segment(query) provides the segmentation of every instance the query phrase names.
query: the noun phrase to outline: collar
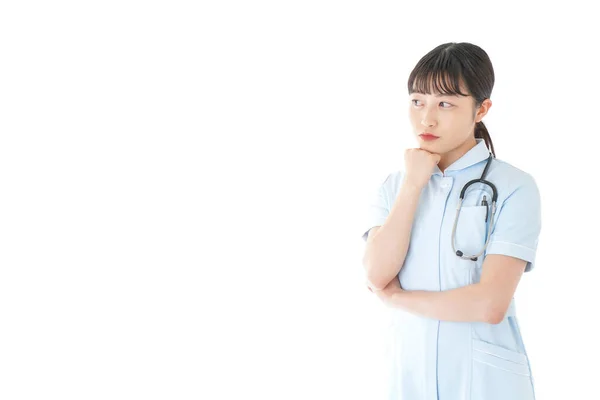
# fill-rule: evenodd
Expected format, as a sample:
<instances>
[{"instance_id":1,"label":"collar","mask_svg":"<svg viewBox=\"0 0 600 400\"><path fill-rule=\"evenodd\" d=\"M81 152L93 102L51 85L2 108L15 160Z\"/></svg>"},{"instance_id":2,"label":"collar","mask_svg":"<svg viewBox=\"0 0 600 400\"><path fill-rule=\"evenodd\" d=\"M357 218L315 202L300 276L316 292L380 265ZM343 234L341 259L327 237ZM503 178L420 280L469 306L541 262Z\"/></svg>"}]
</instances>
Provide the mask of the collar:
<instances>
[{"instance_id":1,"label":"collar","mask_svg":"<svg viewBox=\"0 0 600 400\"><path fill-rule=\"evenodd\" d=\"M466 168L488 159L491 154L486 145L484 139L480 138L476 139L477 144L461 157L452 164L446 168L445 172L454 171L458 171ZM432 173L432 175L438 174L443 175L442 171L437 167L437 164Z\"/></svg>"}]
</instances>

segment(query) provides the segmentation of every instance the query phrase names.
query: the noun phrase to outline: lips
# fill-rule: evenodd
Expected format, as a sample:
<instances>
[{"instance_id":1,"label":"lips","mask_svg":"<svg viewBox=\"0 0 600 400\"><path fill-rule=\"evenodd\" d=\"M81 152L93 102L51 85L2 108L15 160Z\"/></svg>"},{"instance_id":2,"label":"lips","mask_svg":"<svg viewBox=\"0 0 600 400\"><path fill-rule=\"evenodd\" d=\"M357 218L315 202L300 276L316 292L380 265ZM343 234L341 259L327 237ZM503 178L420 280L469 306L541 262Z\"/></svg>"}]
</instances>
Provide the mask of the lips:
<instances>
[{"instance_id":1,"label":"lips","mask_svg":"<svg viewBox=\"0 0 600 400\"><path fill-rule=\"evenodd\" d=\"M425 134L418 135L424 140L434 140L440 138L436 136L428 133L423 133Z\"/></svg>"}]
</instances>

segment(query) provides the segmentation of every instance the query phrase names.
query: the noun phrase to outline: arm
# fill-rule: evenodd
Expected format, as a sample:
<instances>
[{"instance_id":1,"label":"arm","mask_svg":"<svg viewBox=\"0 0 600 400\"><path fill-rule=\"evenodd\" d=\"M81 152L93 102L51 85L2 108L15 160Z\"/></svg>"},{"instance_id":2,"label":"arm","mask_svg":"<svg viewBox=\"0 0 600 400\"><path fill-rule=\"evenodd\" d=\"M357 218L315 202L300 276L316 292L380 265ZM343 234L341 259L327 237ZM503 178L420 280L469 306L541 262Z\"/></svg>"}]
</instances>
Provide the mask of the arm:
<instances>
[{"instance_id":1,"label":"arm","mask_svg":"<svg viewBox=\"0 0 600 400\"><path fill-rule=\"evenodd\" d=\"M383 289L399 272L404 262L408 250L414 217L420 195L422 189L404 181L396 199L384 224L371 230L368 236L363 259L363 265L365 269L369 287L375 290Z\"/></svg>"},{"instance_id":2,"label":"arm","mask_svg":"<svg viewBox=\"0 0 600 400\"><path fill-rule=\"evenodd\" d=\"M459 288L440 292L418 291L404 291L400 286L398 279L393 279L383 290L375 292L388 306L400 308L415 314L430 318L448 321L471 322L482 322L497 324L503 320L525 268L526 261L508 256L492 254L485 258L480 282Z\"/></svg>"},{"instance_id":3,"label":"arm","mask_svg":"<svg viewBox=\"0 0 600 400\"><path fill-rule=\"evenodd\" d=\"M427 292L423 291L407 292L401 289L398 279L394 279L384 290L375 293L389 305L401 308L409 312L435 319L453 321L480 321L495 324L503 320L523 273L533 268L541 225L540 193L535 182L531 176L525 176L522 182L515 183L515 189L505 200L501 208L484 260L480 282L460 288L443 292Z\"/></svg>"}]
</instances>

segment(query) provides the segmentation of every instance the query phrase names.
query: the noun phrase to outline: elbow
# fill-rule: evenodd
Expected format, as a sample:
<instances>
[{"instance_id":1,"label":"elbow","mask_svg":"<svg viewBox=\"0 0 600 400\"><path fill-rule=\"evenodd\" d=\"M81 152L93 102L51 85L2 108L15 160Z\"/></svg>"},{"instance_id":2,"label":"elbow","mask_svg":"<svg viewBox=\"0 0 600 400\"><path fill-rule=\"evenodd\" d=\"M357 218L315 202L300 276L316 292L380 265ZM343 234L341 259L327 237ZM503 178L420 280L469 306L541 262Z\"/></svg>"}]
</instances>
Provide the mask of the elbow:
<instances>
[{"instance_id":1,"label":"elbow","mask_svg":"<svg viewBox=\"0 0 600 400\"><path fill-rule=\"evenodd\" d=\"M474 303L479 305L478 307L479 321L494 325L500 324L504 320L510 304L510 300L506 301L503 296L498 295L484 286L479 284L475 287L479 288L478 293L478 300Z\"/></svg>"},{"instance_id":2,"label":"elbow","mask_svg":"<svg viewBox=\"0 0 600 400\"><path fill-rule=\"evenodd\" d=\"M382 290L398 275L400 268L396 268L389 260L383 260L379 258L374 258L370 253L366 253L362 261L367 281L370 287L375 290Z\"/></svg>"},{"instance_id":3,"label":"elbow","mask_svg":"<svg viewBox=\"0 0 600 400\"><path fill-rule=\"evenodd\" d=\"M378 269L372 268L369 264L365 263L366 278L368 283L369 287L374 290L381 290L385 288L389 283L392 280L385 277Z\"/></svg>"},{"instance_id":4,"label":"elbow","mask_svg":"<svg viewBox=\"0 0 600 400\"><path fill-rule=\"evenodd\" d=\"M496 325L500 323L504 320L506 314L507 308L491 305L485 308L483 315L483 321L489 324Z\"/></svg>"},{"instance_id":5,"label":"elbow","mask_svg":"<svg viewBox=\"0 0 600 400\"><path fill-rule=\"evenodd\" d=\"M373 282L373 281L369 279L369 287L374 291L379 291L384 289L387 285L387 283L383 284L381 282L383 281L379 281Z\"/></svg>"}]
</instances>

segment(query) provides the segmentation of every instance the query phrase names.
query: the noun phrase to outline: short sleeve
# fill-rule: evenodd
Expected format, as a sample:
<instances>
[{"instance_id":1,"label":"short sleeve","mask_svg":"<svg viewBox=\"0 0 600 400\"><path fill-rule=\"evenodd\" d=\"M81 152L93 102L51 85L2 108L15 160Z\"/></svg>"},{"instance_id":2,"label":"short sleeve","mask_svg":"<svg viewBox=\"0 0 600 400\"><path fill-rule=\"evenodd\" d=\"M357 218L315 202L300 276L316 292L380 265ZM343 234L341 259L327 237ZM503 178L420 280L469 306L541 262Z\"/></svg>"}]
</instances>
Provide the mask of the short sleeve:
<instances>
[{"instance_id":1,"label":"short sleeve","mask_svg":"<svg viewBox=\"0 0 600 400\"><path fill-rule=\"evenodd\" d=\"M535 264L535 258L541 226L541 209L540 194L535 180L529 174L527 179L506 198L498 212L495 225L491 234L490 241L486 254L500 254L514 257L527 261L525 272L532 270Z\"/></svg>"},{"instance_id":2,"label":"short sleeve","mask_svg":"<svg viewBox=\"0 0 600 400\"><path fill-rule=\"evenodd\" d=\"M374 227L383 225L390 211L388 191L388 184L391 178L391 173L379 187L377 191L371 197L371 199L364 214L363 223L363 229L362 237L365 242L368 237L368 231Z\"/></svg>"}]
</instances>

